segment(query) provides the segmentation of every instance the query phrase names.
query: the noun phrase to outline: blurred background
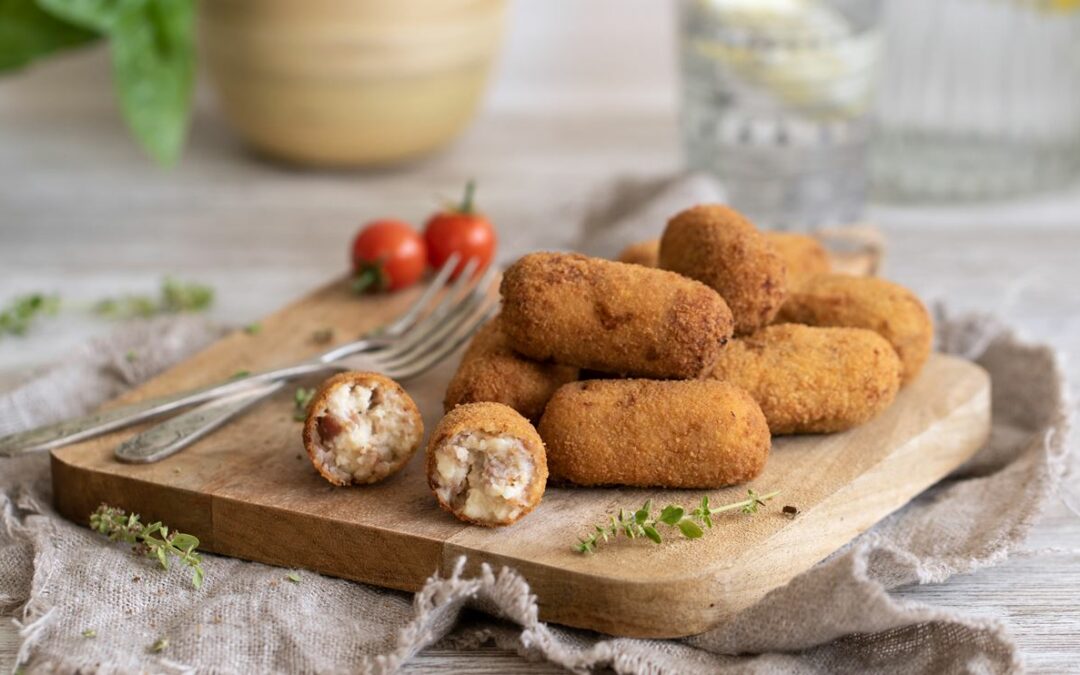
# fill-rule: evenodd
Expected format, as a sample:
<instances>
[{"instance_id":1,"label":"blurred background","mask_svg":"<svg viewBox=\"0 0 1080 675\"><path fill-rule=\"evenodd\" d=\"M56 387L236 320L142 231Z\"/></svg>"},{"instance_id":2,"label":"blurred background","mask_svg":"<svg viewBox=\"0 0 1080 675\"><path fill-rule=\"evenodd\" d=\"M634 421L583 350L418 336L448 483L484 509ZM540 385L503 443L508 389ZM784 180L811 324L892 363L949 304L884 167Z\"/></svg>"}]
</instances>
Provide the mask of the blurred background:
<instances>
[{"instance_id":1,"label":"blurred background","mask_svg":"<svg viewBox=\"0 0 1080 675\"><path fill-rule=\"evenodd\" d=\"M165 275L206 283L217 291L209 316L235 325L251 321L348 269L347 244L363 221L391 215L417 224L475 177L478 204L500 231L502 262L532 248L573 246L589 210L609 207L613 184L667 180L689 170L710 175L730 201L765 227L806 231L868 222L887 236L886 272L931 300L947 300L951 308L995 311L1061 344L1080 334L1080 295L1072 292L1080 233L1080 8L1075 0L688 0L666 3L643 0L414 0L218 1L146 0L139 11L117 18L66 0L21 0L4 5L0 37L0 302L38 292L61 296L64 312L35 324L26 339L0 336L0 371L10 372L55 358L109 325L81 309L116 294L155 293Z\"/></svg>"}]
</instances>

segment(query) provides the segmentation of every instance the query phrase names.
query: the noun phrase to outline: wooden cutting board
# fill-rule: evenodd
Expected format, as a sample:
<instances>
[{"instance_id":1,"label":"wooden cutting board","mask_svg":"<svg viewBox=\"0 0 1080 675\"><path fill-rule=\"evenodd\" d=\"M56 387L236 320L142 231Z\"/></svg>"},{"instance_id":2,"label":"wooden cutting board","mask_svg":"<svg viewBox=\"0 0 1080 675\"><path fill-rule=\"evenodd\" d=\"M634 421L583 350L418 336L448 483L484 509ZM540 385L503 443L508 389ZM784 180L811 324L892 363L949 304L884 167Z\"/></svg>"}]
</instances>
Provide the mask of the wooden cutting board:
<instances>
[{"instance_id":1,"label":"wooden cutting board","mask_svg":"<svg viewBox=\"0 0 1080 675\"><path fill-rule=\"evenodd\" d=\"M416 591L435 570L446 573L463 554L471 571L483 563L511 566L525 576L538 598L543 620L627 636L675 637L701 632L717 624L816 563L963 463L988 438L991 383L982 368L958 359L935 354L920 377L878 419L844 434L777 438L764 474L751 485L761 493L780 489L781 495L755 515L725 514L701 540L689 541L670 536L661 547L644 540L621 540L588 557L571 551L571 545L618 508L635 508L651 497L656 505L697 503L702 491L549 488L539 509L512 527L495 530L466 526L439 510L425 483L422 457L417 456L403 472L374 487L333 488L315 473L303 452L299 423L293 420L292 387L182 453L153 465L126 465L113 460L113 448L136 430L125 430L52 452L55 505L64 516L81 523L103 501L200 537L203 550L282 566L298 567L396 589ZM378 298L357 298L339 281L265 319L258 335L236 332L113 403L128 402L220 380L237 372L284 364L326 349L311 338L314 331L332 326L339 342L387 322L409 305L419 291ZM452 362L405 386L418 401L430 431L441 414L441 393L456 364ZM746 486L709 492L714 505L744 497ZM795 505L801 512L793 520L780 512L783 505Z\"/></svg>"}]
</instances>

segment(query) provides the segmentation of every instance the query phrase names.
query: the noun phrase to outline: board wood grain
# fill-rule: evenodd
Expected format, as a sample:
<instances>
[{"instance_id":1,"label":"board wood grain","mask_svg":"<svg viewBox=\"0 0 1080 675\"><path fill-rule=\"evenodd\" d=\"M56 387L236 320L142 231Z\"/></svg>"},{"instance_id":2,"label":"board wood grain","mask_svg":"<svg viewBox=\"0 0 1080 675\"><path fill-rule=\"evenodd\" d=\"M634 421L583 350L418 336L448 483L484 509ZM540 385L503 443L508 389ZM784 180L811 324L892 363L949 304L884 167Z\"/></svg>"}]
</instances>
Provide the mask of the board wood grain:
<instances>
[{"instance_id":1,"label":"board wood grain","mask_svg":"<svg viewBox=\"0 0 1080 675\"><path fill-rule=\"evenodd\" d=\"M751 486L760 492L780 490L782 495L756 515L727 514L699 541L672 539L657 547L645 541L620 540L587 557L573 552L570 544L613 511L638 506L647 499L691 505L700 499L701 491L549 488L539 509L512 527L495 530L466 526L440 510L427 488L419 456L399 474L376 486L334 488L316 474L303 452L289 388L187 450L155 465L126 465L112 459L113 448L139 429L118 432L52 452L54 496L58 511L81 523L100 502L107 502L199 536L206 551L269 563L298 567L396 589L415 590L436 570L447 572L462 555L473 570L483 563L512 566L529 581L545 620L627 636L675 637L704 631L747 606L851 540L962 463L985 441L989 428L990 379L977 365L935 354L924 371L879 418L844 434L778 438L764 473ZM116 401L114 405L215 381L242 369L251 370L287 363L327 348L312 341L314 331L332 326L339 342L382 324L404 310L419 291L378 298L357 298L339 281L266 318L258 335L237 332ZM441 414L440 396L454 364L448 363L405 387L417 398L429 430ZM715 504L744 496L746 486L709 492ZM795 505L801 513L793 519L781 514L781 505Z\"/></svg>"}]
</instances>

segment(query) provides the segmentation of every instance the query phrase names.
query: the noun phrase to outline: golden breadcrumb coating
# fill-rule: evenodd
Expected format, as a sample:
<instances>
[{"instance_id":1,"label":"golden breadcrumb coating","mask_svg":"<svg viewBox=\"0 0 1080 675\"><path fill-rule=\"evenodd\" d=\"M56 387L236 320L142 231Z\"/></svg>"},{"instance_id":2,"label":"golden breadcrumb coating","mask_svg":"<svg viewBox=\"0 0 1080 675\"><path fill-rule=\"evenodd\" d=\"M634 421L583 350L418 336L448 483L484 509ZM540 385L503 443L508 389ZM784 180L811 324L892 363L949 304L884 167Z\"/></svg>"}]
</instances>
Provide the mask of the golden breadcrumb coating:
<instances>
[{"instance_id":1,"label":"golden breadcrumb coating","mask_svg":"<svg viewBox=\"0 0 1080 675\"><path fill-rule=\"evenodd\" d=\"M480 402L457 406L444 416L435 429L428 444L426 466L428 483L441 508L463 521L489 527L508 525L522 518L540 503L545 489L548 473L544 444L533 425L513 409L500 403Z\"/></svg>"},{"instance_id":2,"label":"golden breadcrumb coating","mask_svg":"<svg viewBox=\"0 0 1080 675\"><path fill-rule=\"evenodd\" d=\"M762 472L772 443L763 411L745 391L731 384L713 380L667 381L628 379L624 380L593 380L563 385L550 400L538 428L547 446L549 467L552 478L583 485L623 485L643 487L694 488L717 488L750 480Z\"/></svg>"},{"instance_id":3,"label":"golden breadcrumb coating","mask_svg":"<svg viewBox=\"0 0 1080 675\"><path fill-rule=\"evenodd\" d=\"M708 373L732 331L731 313L721 297L708 286L667 271L567 253L532 253L520 259L506 271L501 282L503 330L514 350L532 359L559 363L603 372L661 378L696 378Z\"/></svg>"},{"instance_id":4,"label":"golden breadcrumb coating","mask_svg":"<svg viewBox=\"0 0 1080 675\"><path fill-rule=\"evenodd\" d=\"M783 261L786 270L785 288L790 289L800 286L812 277L830 272L830 261L827 250L817 238L809 235L789 232L766 231L761 233ZM631 244L625 247L617 257L617 261L651 267L659 267L660 239L652 239Z\"/></svg>"},{"instance_id":5,"label":"golden breadcrumb coating","mask_svg":"<svg viewBox=\"0 0 1080 675\"><path fill-rule=\"evenodd\" d=\"M479 329L473 338L447 388L444 400L444 411L448 411L460 404L486 401L504 403L530 420L538 420L548 399L563 384L578 379L577 367L531 361L513 351L510 347L501 326L500 317L496 317Z\"/></svg>"},{"instance_id":6,"label":"golden breadcrumb coating","mask_svg":"<svg viewBox=\"0 0 1080 675\"><path fill-rule=\"evenodd\" d=\"M757 401L765 415L772 434L823 433L843 431L873 418L892 403L900 386L901 363L888 342L872 331L853 328L821 328L792 324L778 324L763 329L754 334L731 340L713 372L713 377L742 387Z\"/></svg>"},{"instance_id":7,"label":"golden breadcrumb coating","mask_svg":"<svg viewBox=\"0 0 1080 675\"><path fill-rule=\"evenodd\" d=\"M617 257L617 261L632 264L636 264L648 267L658 267L660 239L652 239L631 244L624 248Z\"/></svg>"},{"instance_id":8,"label":"golden breadcrumb coating","mask_svg":"<svg viewBox=\"0 0 1080 675\"><path fill-rule=\"evenodd\" d=\"M423 435L422 417L414 401L398 383L378 373L364 372L345 372L333 376L326 380L312 397L302 433L303 442L308 455L316 469L327 480L336 485L368 484L378 482L395 473L406 465L420 445Z\"/></svg>"},{"instance_id":9,"label":"golden breadcrumb coating","mask_svg":"<svg viewBox=\"0 0 1080 675\"><path fill-rule=\"evenodd\" d=\"M785 286L789 294L795 289L800 287L813 277L830 272L830 260L826 250L819 240L810 235L788 232L769 231L762 233L766 240L773 248L783 261L786 269Z\"/></svg>"},{"instance_id":10,"label":"golden breadcrumb coating","mask_svg":"<svg viewBox=\"0 0 1080 675\"><path fill-rule=\"evenodd\" d=\"M933 341L933 324L930 314L920 300L909 290L898 284L879 278L829 274L815 277L791 294L778 315L776 322L797 323L815 326L864 328L877 332L891 344L898 354L903 365L903 386L912 381L920 372L930 353Z\"/></svg>"},{"instance_id":11,"label":"golden breadcrumb coating","mask_svg":"<svg viewBox=\"0 0 1080 675\"><path fill-rule=\"evenodd\" d=\"M783 261L753 224L738 212L724 205L700 205L680 212L669 221L661 239L659 259L660 267L702 282L719 292L730 308L734 318L735 335L750 333L771 322L785 297L785 270Z\"/></svg>"}]
</instances>

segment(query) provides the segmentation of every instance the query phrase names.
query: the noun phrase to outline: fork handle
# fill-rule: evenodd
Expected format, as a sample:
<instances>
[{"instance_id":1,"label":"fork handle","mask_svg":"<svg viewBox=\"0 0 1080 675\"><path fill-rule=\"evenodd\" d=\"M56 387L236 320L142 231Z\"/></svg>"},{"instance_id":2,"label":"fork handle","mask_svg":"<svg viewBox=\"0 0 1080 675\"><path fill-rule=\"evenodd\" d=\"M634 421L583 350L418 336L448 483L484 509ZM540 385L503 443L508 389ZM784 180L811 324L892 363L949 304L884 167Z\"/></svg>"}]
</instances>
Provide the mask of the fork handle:
<instances>
[{"instance_id":1,"label":"fork handle","mask_svg":"<svg viewBox=\"0 0 1080 675\"><path fill-rule=\"evenodd\" d=\"M129 439L117 447L114 455L121 461L132 463L149 463L156 462L172 455L219 428L229 420L262 400L271 396L285 386L286 382L283 380L213 400L169 419L146 430Z\"/></svg>"},{"instance_id":2,"label":"fork handle","mask_svg":"<svg viewBox=\"0 0 1080 675\"><path fill-rule=\"evenodd\" d=\"M198 403L224 395L248 390L255 384L270 382L282 377L294 377L332 368L329 364L313 362L259 373L209 386L108 409L0 438L0 457L11 457L50 449L83 440Z\"/></svg>"}]
</instances>

